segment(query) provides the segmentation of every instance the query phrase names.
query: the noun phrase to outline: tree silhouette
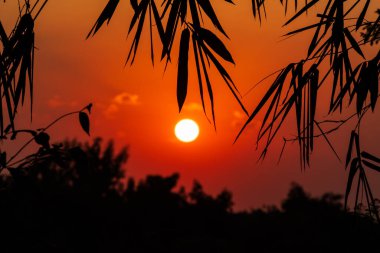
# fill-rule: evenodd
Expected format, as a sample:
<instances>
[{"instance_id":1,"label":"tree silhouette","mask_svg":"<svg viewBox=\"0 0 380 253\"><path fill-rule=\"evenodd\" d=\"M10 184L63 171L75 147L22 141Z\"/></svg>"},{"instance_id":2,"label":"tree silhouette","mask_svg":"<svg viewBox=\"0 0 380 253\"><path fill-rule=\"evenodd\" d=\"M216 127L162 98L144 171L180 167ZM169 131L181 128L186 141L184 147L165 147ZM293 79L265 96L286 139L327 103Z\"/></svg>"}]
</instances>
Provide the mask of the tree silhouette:
<instances>
[{"instance_id":1,"label":"tree silhouette","mask_svg":"<svg viewBox=\"0 0 380 253\"><path fill-rule=\"evenodd\" d=\"M68 154L63 161L52 161L38 164L20 178L9 177L0 179L0 214L3 218L0 233L2 239L1 252L18 252L28 250L37 250L41 252L73 252L80 251L103 252L107 250L114 252L248 252L255 251L278 252L333 252L341 250L348 252L373 249L379 235L379 225L366 217L354 216L342 210L341 196L330 193L325 194L321 197L312 197L297 184L293 184L280 209L276 207L240 212L232 210L232 194L225 190L214 197L205 192L200 182L195 182L189 193L182 187L178 187L179 174L165 176L151 175L137 182L131 177L126 187L115 187L117 181L123 173L123 162L127 156L126 150L114 155L112 143L103 146L98 138L93 144L81 144L75 141L66 141L64 146ZM98 175L102 175L104 184L98 184ZM69 164L62 167L63 162Z\"/></svg>"}]
</instances>

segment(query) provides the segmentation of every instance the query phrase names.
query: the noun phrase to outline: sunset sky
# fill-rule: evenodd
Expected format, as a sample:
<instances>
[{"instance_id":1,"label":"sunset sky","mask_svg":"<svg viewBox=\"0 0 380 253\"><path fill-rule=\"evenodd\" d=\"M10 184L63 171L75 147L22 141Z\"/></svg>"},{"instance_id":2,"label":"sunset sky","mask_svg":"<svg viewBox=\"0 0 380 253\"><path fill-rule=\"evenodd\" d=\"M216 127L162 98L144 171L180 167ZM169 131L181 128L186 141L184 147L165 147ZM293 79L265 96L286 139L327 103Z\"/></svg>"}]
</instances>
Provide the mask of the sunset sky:
<instances>
[{"instance_id":1,"label":"sunset sky","mask_svg":"<svg viewBox=\"0 0 380 253\"><path fill-rule=\"evenodd\" d=\"M148 174L168 175L178 171L181 175L181 183L189 189L194 178L202 183L206 191L214 194L226 188L233 192L236 209L240 210L270 204L278 204L285 196L291 182L298 182L315 195L330 191L343 193L347 177L343 163L339 162L323 140L316 140L317 148L313 155L311 168L301 172L297 145L289 143L280 164L276 164L282 145L282 136L294 136L296 130L290 117L264 162L257 162L261 149L256 150L256 135L261 121L253 122L234 145L233 141L247 118L220 77L212 74L215 95L216 129L208 121L202 110L194 64L189 76L189 93L182 112L178 113L176 94L177 46L173 50L174 61L164 73L164 63L158 62L158 54L153 68L149 54L149 32L145 28L134 65L124 65L132 39L127 33L132 12L129 1L121 1L108 27L103 27L92 39L85 38L108 0L77 0L50 0L36 22L35 95L34 99L33 124L23 119L19 125L36 128L43 127L62 114L79 109L91 102L94 104L91 116L91 138L85 135L76 118L68 118L56 125L50 132L53 140L58 141L68 138L77 138L85 142L100 135L105 141L113 139L118 148L128 145L130 157L126 165L127 176L141 178ZM253 18L250 1L236 1L236 6L220 1L213 1L218 17L231 40L224 40L237 65L228 65L229 72L243 96L242 101L250 113L270 83L264 83L246 95L252 86L268 74L284 67L287 63L298 61L304 57L310 36L301 36L283 40L282 34L307 23L297 22L288 28L281 28L288 17L284 17L281 6L277 3L267 6L269 18L260 24ZM189 143L180 142L174 135L174 125L182 118L191 118L200 125L200 135L196 141ZM0 15L8 34L14 22L18 1L10 0L0 4ZM342 160L344 160L351 126L347 125L339 134L332 136L332 140ZM380 155L378 145L380 136L363 133L362 144L375 154ZM380 123L376 114L369 117L361 129L377 130ZM319 107L319 120L327 115L326 108ZM370 58L376 50L369 48L367 52ZM325 93L327 102L330 94ZM325 102L322 95L319 102ZM370 179L379 180L379 176Z\"/></svg>"}]
</instances>

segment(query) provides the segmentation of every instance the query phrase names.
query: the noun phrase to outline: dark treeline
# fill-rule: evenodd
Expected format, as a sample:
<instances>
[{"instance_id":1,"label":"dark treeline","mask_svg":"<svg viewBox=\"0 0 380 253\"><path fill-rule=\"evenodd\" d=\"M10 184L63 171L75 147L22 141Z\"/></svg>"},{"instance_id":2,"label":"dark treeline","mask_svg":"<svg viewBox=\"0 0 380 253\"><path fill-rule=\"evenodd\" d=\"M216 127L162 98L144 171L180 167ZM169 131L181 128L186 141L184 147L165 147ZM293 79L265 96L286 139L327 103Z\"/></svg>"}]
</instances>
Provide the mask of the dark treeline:
<instances>
[{"instance_id":1,"label":"dark treeline","mask_svg":"<svg viewBox=\"0 0 380 253\"><path fill-rule=\"evenodd\" d=\"M317 198L309 196L297 183L292 185L287 197L282 203L281 208L271 207L242 212L236 212L232 210L233 205L232 194L225 190L214 197L204 192L200 183L195 182L189 192L177 185L180 176L176 174L166 177L156 175L147 177L139 183L130 178L126 185L120 181L124 176L122 165L128 158L126 149L116 154L111 142L102 150L101 142L98 138L92 145L72 142L65 144L64 150L57 146L51 147L49 158L30 161L26 164L2 173L0 193L0 252L190 252L363 252L377 245L380 234L378 225L365 216L352 215L342 209L341 196L329 193Z\"/></svg>"}]
</instances>

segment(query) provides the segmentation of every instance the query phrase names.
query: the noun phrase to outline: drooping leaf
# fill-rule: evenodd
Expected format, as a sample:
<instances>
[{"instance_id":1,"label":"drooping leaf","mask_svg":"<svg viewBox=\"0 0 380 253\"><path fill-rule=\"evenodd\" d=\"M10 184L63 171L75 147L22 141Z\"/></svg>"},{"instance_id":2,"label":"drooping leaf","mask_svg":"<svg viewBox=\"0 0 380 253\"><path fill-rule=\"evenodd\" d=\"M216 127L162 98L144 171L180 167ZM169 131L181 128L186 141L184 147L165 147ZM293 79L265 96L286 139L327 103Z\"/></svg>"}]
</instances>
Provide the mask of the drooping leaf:
<instances>
[{"instance_id":1,"label":"drooping leaf","mask_svg":"<svg viewBox=\"0 0 380 253\"><path fill-rule=\"evenodd\" d=\"M210 0L197 0L198 3L206 14L210 19L216 28L228 38L228 36L221 25L211 4Z\"/></svg>"},{"instance_id":2,"label":"drooping leaf","mask_svg":"<svg viewBox=\"0 0 380 253\"><path fill-rule=\"evenodd\" d=\"M2 24L0 20L0 40L2 43L4 48L6 48L8 45L8 37Z\"/></svg>"},{"instance_id":3,"label":"drooping leaf","mask_svg":"<svg viewBox=\"0 0 380 253\"><path fill-rule=\"evenodd\" d=\"M282 70L276 79L263 97L255 108L242 128L235 139L235 143L239 137L247 126L256 116L261 110L273 94L284 81L286 78L288 74L293 68L295 64L291 62L286 68Z\"/></svg>"},{"instance_id":4,"label":"drooping leaf","mask_svg":"<svg viewBox=\"0 0 380 253\"><path fill-rule=\"evenodd\" d=\"M360 55L364 58L365 58L363 53L359 45L355 39L353 37L350 32L346 27L344 30L344 33L346 37L349 41L354 50Z\"/></svg>"},{"instance_id":5,"label":"drooping leaf","mask_svg":"<svg viewBox=\"0 0 380 253\"><path fill-rule=\"evenodd\" d=\"M355 131L352 131L351 133L350 140L347 153L346 156L346 163L345 168L346 166L346 169L349 164L351 160L352 152L353 145L355 140L355 135L356 135Z\"/></svg>"},{"instance_id":6,"label":"drooping leaf","mask_svg":"<svg viewBox=\"0 0 380 253\"><path fill-rule=\"evenodd\" d=\"M87 113L81 111L80 113L79 111L79 122L83 130L89 135L90 135L90 123L89 118Z\"/></svg>"},{"instance_id":7,"label":"drooping leaf","mask_svg":"<svg viewBox=\"0 0 380 253\"><path fill-rule=\"evenodd\" d=\"M146 13L149 5L149 0L144 0L140 3L139 7L139 11L136 11L134 18L138 12L140 14L136 16L140 18L139 19L139 20L135 35L129 52L128 54L126 64L131 58L131 64L133 64L137 51L140 39L144 24L145 18ZM132 19L129 32L133 28Z\"/></svg>"},{"instance_id":8,"label":"drooping leaf","mask_svg":"<svg viewBox=\"0 0 380 253\"><path fill-rule=\"evenodd\" d=\"M349 194L351 190L353 180L358 170L358 163L359 159L358 158L354 158L351 163L349 174L346 186L345 199L345 204L344 202L345 209L347 208L348 198Z\"/></svg>"},{"instance_id":9,"label":"drooping leaf","mask_svg":"<svg viewBox=\"0 0 380 253\"><path fill-rule=\"evenodd\" d=\"M380 163L380 158L377 157L373 155L368 153L369 152L362 151L361 154L362 157L366 159L370 160L377 163Z\"/></svg>"},{"instance_id":10,"label":"drooping leaf","mask_svg":"<svg viewBox=\"0 0 380 253\"><path fill-rule=\"evenodd\" d=\"M226 47L220 39L212 32L211 31L204 28L200 27L198 31L200 38L204 40L210 47L213 51L214 51L225 60L234 63L232 56Z\"/></svg>"},{"instance_id":11,"label":"drooping leaf","mask_svg":"<svg viewBox=\"0 0 380 253\"><path fill-rule=\"evenodd\" d=\"M214 100L212 85L211 84L207 70L201 45L200 46L200 42L198 42L197 45L198 45L198 49L200 56L202 66L204 75L206 81L207 89L209 96L210 103L211 105L212 117L214 125L215 129L216 128L215 119Z\"/></svg>"},{"instance_id":12,"label":"drooping leaf","mask_svg":"<svg viewBox=\"0 0 380 253\"><path fill-rule=\"evenodd\" d=\"M177 100L179 108L180 112L185 101L187 95L188 77L188 56L189 46L190 32L188 28L187 28L182 31L180 43L180 48L178 62L177 83Z\"/></svg>"},{"instance_id":13,"label":"drooping leaf","mask_svg":"<svg viewBox=\"0 0 380 253\"><path fill-rule=\"evenodd\" d=\"M380 72L378 67L377 66L375 59L368 62L367 71L368 81L367 85L369 90L370 96L370 103L372 111L374 111L379 94L379 74Z\"/></svg>"},{"instance_id":14,"label":"drooping leaf","mask_svg":"<svg viewBox=\"0 0 380 253\"><path fill-rule=\"evenodd\" d=\"M108 25L116 9L119 2L119 0L109 0L107 4L101 13L99 17L90 31L86 38L89 38L92 34L92 36L96 34L97 32L106 21Z\"/></svg>"},{"instance_id":15,"label":"drooping leaf","mask_svg":"<svg viewBox=\"0 0 380 253\"><path fill-rule=\"evenodd\" d=\"M136 11L138 8L138 1L136 0L130 0L130 3L135 12L136 12Z\"/></svg>"},{"instance_id":16,"label":"drooping leaf","mask_svg":"<svg viewBox=\"0 0 380 253\"><path fill-rule=\"evenodd\" d=\"M155 21L155 24L162 43L164 43L164 38L165 34L164 30L159 14L156 6L155 1L151 1L152 8Z\"/></svg>"},{"instance_id":17,"label":"drooping leaf","mask_svg":"<svg viewBox=\"0 0 380 253\"><path fill-rule=\"evenodd\" d=\"M357 20L356 25L356 30L358 30L362 24L363 22L367 11L371 0L367 0Z\"/></svg>"},{"instance_id":18,"label":"drooping leaf","mask_svg":"<svg viewBox=\"0 0 380 253\"><path fill-rule=\"evenodd\" d=\"M308 3L299 11L283 25L285 26L292 22L293 21L298 17L304 13L318 2L320 1L318 0L314 0Z\"/></svg>"},{"instance_id":19,"label":"drooping leaf","mask_svg":"<svg viewBox=\"0 0 380 253\"><path fill-rule=\"evenodd\" d=\"M164 38L163 51L161 57L162 60L166 55L169 61L170 59L170 53L172 45L172 44L177 26L179 17L179 10L181 2L181 0L173 0L169 14L168 20L166 24L165 34Z\"/></svg>"},{"instance_id":20,"label":"drooping leaf","mask_svg":"<svg viewBox=\"0 0 380 253\"><path fill-rule=\"evenodd\" d=\"M359 76L357 84L355 87L356 97L357 101L356 106L357 114L360 115L369 90L367 84L368 86L368 70L367 72L368 67L367 63L364 63L360 73Z\"/></svg>"},{"instance_id":21,"label":"drooping leaf","mask_svg":"<svg viewBox=\"0 0 380 253\"><path fill-rule=\"evenodd\" d=\"M362 160L363 164L367 166L367 167L372 169L378 172L380 172L380 166L376 165L371 162L364 160Z\"/></svg>"},{"instance_id":22,"label":"drooping leaf","mask_svg":"<svg viewBox=\"0 0 380 253\"><path fill-rule=\"evenodd\" d=\"M193 34L192 39L194 55L196 66L198 81L199 89L202 105L203 110L206 116L207 118L207 116L204 99L203 85L201 72L200 68L200 64L198 50L198 45L197 43L195 34Z\"/></svg>"},{"instance_id":23,"label":"drooping leaf","mask_svg":"<svg viewBox=\"0 0 380 253\"><path fill-rule=\"evenodd\" d=\"M6 152L1 152L0 155L0 168L5 168L6 166L7 160L6 156Z\"/></svg>"}]
</instances>

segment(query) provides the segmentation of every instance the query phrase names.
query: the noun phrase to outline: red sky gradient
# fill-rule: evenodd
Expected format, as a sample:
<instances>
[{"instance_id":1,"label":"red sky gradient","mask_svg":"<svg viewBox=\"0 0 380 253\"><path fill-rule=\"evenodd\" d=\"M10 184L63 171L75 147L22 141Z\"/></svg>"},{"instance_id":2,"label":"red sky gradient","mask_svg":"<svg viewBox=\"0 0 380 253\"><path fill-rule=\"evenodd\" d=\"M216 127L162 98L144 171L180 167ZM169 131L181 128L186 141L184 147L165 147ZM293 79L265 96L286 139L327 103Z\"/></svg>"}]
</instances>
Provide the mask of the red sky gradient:
<instances>
[{"instance_id":1,"label":"red sky gradient","mask_svg":"<svg viewBox=\"0 0 380 253\"><path fill-rule=\"evenodd\" d=\"M201 108L195 67L190 73L189 94L182 112L179 115L176 97L176 58L164 73L164 65L157 60L153 68L149 56L149 32L145 29L134 66L124 65L132 37L126 38L132 10L127 0L121 2L108 28L102 28L95 37L85 40L87 34L105 5L107 1L79 0L54 1L50 0L38 19L36 25L35 96L33 127L37 128L46 125L61 114L81 108L90 102L94 104L91 120L91 138L87 137L81 130L76 118L64 120L51 130L52 139L57 141L67 138L76 138L88 142L94 137L100 136L105 140L113 139L118 147L129 146L130 159L126 165L127 175L141 178L148 174L170 174L178 171L182 178L181 183L189 187L194 179L200 180L207 192L216 193L226 187L233 192L236 209L247 209L265 204L278 204L285 196L291 182L298 182L315 195L330 191L343 193L347 176L343 164L338 161L323 140L317 140L317 150L313 155L311 168L301 172L296 144L288 146L281 162L276 164L282 145L282 135L290 136L296 132L290 118L264 161L257 163L260 149L256 151L255 140L260 121L254 121L234 145L233 141L246 118L221 78L216 75L212 76L214 86L217 132L207 120ZM228 66L228 70L243 95L260 79L291 62L297 62L305 56L309 37L295 37L282 41L281 35L306 23L298 22L288 28L280 28L286 19L279 4L268 5L268 19L261 24L252 17L250 1L236 1L236 7L221 1L214 6L222 24L231 39L225 41L237 65ZM178 141L174 135L174 126L181 118L191 118L200 124L200 136L195 142L186 144ZM0 15L9 29L13 23L18 1L8 1L0 4ZM351 127L345 126L339 134L332 136L332 140L343 161ZM241 99L251 113L269 83L265 83ZM363 145L379 156L379 137L368 134L362 137ZM370 115L362 129L376 130L379 125L378 116ZM321 107L318 114L321 120L328 112ZM328 101L330 95L326 92L326 99L319 97L321 103ZM31 126L28 122L21 121L21 125ZM369 48L368 55L377 50ZM369 179L378 180L378 176Z\"/></svg>"}]
</instances>

